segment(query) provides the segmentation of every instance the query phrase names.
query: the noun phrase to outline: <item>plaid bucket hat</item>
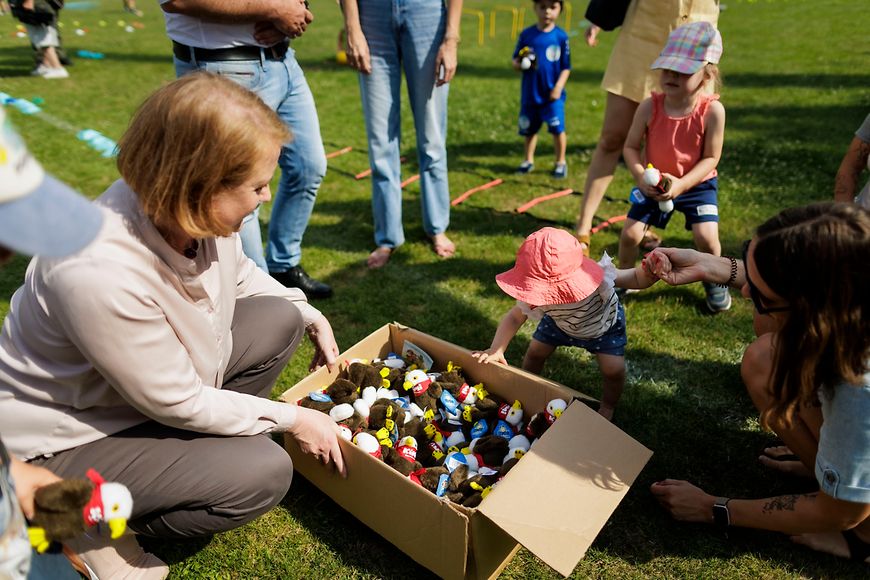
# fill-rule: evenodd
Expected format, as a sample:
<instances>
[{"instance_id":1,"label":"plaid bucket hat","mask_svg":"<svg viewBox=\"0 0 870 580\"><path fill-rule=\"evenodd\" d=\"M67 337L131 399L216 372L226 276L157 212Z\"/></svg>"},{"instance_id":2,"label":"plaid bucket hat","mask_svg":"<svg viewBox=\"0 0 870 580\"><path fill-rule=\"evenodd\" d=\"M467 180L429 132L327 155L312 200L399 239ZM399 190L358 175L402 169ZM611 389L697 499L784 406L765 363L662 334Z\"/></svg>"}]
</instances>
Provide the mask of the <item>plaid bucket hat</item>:
<instances>
[{"instance_id":1,"label":"plaid bucket hat","mask_svg":"<svg viewBox=\"0 0 870 580\"><path fill-rule=\"evenodd\" d=\"M651 69L664 69L686 74L693 74L699 70L707 63L717 64L723 52L722 38L718 30L708 22L693 22L674 29L670 34L666 45L656 60L651 64Z\"/></svg>"},{"instance_id":2,"label":"plaid bucket hat","mask_svg":"<svg viewBox=\"0 0 870 580\"><path fill-rule=\"evenodd\" d=\"M596 291L603 279L603 268L597 263L584 255L578 240L568 232L557 228L545 227L527 237L518 251L516 262L513 268L496 276L497 283L504 292L514 298L534 306L566 304L582 301Z\"/></svg>"}]
</instances>

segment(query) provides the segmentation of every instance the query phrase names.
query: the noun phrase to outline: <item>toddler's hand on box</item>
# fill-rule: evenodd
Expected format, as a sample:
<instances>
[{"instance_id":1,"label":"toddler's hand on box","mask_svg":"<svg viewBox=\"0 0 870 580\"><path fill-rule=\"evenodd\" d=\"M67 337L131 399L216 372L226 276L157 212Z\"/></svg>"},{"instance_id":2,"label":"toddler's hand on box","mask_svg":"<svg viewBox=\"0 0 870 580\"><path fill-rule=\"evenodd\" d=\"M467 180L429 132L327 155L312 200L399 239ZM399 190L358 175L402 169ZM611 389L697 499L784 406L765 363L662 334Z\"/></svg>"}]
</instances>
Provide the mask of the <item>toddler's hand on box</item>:
<instances>
[{"instance_id":1,"label":"toddler's hand on box","mask_svg":"<svg viewBox=\"0 0 870 580\"><path fill-rule=\"evenodd\" d=\"M471 355L483 364L495 363L508 364L502 352L496 351L474 351Z\"/></svg>"}]
</instances>

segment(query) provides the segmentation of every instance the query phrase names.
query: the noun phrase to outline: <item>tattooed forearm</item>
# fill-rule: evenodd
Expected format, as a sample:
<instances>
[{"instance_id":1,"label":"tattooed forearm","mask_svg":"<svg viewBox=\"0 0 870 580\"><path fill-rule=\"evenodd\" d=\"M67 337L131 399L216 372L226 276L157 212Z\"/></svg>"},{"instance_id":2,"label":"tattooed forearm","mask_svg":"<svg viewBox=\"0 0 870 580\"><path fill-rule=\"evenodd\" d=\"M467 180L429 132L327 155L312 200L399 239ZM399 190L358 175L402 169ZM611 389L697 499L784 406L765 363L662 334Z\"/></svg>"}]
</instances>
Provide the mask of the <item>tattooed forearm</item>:
<instances>
[{"instance_id":1,"label":"tattooed forearm","mask_svg":"<svg viewBox=\"0 0 870 580\"><path fill-rule=\"evenodd\" d=\"M762 506L762 513L769 514L775 511L795 511L795 506L798 500L802 498L806 500L811 501L815 499L815 494L809 494L803 495L793 494L791 495L786 495L773 498Z\"/></svg>"}]
</instances>

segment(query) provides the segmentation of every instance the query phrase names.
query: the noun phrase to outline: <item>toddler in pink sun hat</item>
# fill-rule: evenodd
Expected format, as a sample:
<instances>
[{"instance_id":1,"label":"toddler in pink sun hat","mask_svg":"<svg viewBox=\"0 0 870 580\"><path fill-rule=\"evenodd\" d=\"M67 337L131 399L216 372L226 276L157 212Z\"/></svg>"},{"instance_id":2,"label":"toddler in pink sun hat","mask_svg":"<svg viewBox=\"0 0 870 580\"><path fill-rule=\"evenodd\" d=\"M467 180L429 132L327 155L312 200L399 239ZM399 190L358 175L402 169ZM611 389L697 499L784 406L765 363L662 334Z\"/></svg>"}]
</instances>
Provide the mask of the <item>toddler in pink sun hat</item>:
<instances>
[{"instance_id":1,"label":"toddler in pink sun hat","mask_svg":"<svg viewBox=\"0 0 870 580\"><path fill-rule=\"evenodd\" d=\"M510 342L528 318L540 321L523 359L522 369L540 374L546 361L558 346L580 347L595 355L603 377L602 397L599 413L610 421L624 387L625 377L624 350L627 343L624 311L614 288L647 288L658 280L647 271L642 263L635 268L618 270L607 253L597 263L584 256L580 244L572 234L556 228L545 227L527 237L519 249L514 268L496 276L496 281L503 291L518 302L503 316L488 350L474 352L473 356L483 363L507 363L504 354Z\"/></svg>"}]
</instances>

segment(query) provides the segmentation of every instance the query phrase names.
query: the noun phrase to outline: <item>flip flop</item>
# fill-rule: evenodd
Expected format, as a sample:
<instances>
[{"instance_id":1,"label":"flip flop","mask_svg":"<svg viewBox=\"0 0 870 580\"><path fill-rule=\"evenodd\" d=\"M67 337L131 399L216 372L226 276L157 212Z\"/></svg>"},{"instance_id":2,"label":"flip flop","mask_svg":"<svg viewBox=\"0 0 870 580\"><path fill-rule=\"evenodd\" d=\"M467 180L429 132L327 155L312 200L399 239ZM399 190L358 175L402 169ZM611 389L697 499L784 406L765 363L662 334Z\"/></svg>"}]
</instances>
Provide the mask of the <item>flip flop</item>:
<instances>
[{"instance_id":1,"label":"flip flop","mask_svg":"<svg viewBox=\"0 0 870 580\"><path fill-rule=\"evenodd\" d=\"M582 253L584 257L590 257L591 239L591 234L576 234L577 239L580 244L582 249Z\"/></svg>"}]
</instances>

